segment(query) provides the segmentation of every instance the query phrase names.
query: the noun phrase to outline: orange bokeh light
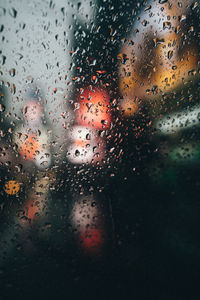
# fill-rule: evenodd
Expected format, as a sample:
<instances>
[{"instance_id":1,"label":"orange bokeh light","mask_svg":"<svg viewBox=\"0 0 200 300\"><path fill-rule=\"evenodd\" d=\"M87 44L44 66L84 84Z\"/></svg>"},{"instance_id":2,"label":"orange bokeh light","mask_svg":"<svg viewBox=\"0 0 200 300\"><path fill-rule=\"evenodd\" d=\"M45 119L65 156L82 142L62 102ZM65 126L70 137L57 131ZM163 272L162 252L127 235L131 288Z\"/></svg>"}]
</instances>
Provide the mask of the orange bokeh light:
<instances>
[{"instance_id":1,"label":"orange bokeh light","mask_svg":"<svg viewBox=\"0 0 200 300\"><path fill-rule=\"evenodd\" d=\"M35 157L38 150L39 152L40 148L38 139L36 135L31 135L29 136L23 140L21 146L19 150L21 155L26 159L29 160L33 160Z\"/></svg>"},{"instance_id":2,"label":"orange bokeh light","mask_svg":"<svg viewBox=\"0 0 200 300\"><path fill-rule=\"evenodd\" d=\"M26 205L26 216L32 223L35 219L37 214L39 214L41 210L41 202L39 200L31 198Z\"/></svg>"},{"instance_id":3,"label":"orange bokeh light","mask_svg":"<svg viewBox=\"0 0 200 300\"><path fill-rule=\"evenodd\" d=\"M17 182L13 180L11 180L5 183L5 192L9 195L14 195L18 193L20 188L20 184Z\"/></svg>"}]
</instances>

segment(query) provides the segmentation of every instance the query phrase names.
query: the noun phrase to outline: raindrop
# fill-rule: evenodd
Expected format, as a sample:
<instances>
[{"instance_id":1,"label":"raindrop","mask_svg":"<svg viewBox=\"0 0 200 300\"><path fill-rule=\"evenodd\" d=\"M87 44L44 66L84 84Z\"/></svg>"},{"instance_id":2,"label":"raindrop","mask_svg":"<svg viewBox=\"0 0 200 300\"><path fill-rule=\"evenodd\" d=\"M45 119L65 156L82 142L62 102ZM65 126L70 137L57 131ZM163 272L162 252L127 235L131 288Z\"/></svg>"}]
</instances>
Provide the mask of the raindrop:
<instances>
[{"instance_id":1,"label":"raindrop","mask_svg":"<svg viewBox=\"0 0 200 300\"><path fill-rule=\"evenodd\" d=\"M148 23L147 20L144 19L142 22L142 25L145 27L147 24Z\"/></svg>"},{"instance_id":2,"label":"raindrop","mask_svg":"<svg viewBox=\"0 0 200 300\"><path fill-rule=\"evenodd\" d=\"M193 3L191 7L192 11L193 10L198 6L198 2L197 1Z\"/></svg>"},{"instance_id":3,"label":"raindrop","mask_svg":"<svg viewBox=\"0 0 200 300\"><path fill-rule=\"evenodd\" d=\"M4 112L5 110L5 106L2 104L0 104L0 112Z\"/></svg>"},{"instance_id":4,"label":"raindrop","mask_svg":"<svg viewBox=\"0 0 200 300\"><path fill-rule=\"evenodd\" d=\"M9 14L14 18L16 18L17 15L17 11L13 8L12 8L9 10Z\"/></svg>"},{"instance_id":5,"label":"raindrop","mask_svg":"<svg viewBox=\"0 0 200 300\"><path fill-rule=\"evenodd\" d=\"M91 137L89 133L86 135L86 139L89 140L91 139Z\"/></svg>"},{"instance_id":6,"label":"raindrop","mask_svg":"<svg viewBox=\"0 0 200 300\"><path fill-rule=\"evenodd\" d=\"M0 64L4 65L6 61L6 56L2 55L0 58Z\"/></svg>"},{"instance_id":7,"label":"raindrop","mask_svg":"<svg viewBox=\"0 0 200 300\"><path fill-rule=\"evenodd\" d=\"M13 68L9 70L9 75L12 77L14 77L16 73L16 70Z\"/></svg>"},{"instance_id":8,"label":"raindrop","mask_svg":"<svg viewBox=\"0 0 200 300\"><path fill-rule=\"evenodd\" d=\"M144 11L147 11L151 9L151 5L149 5L145 7Z\"/></svg>"},{"instance_id":9,"label":"raindrop","mask_svg":"<svg viewBox=\"0 0 200 300\"><path fill-rule=\"evenodd\" d=\"M181 15L179 18L180 23L181 22L185 20L186 20L186 15Z\"/></svg>"},{"instance_id":10,"label":"raindrop","mask_svg":"<svg viewBox=\"0 0 200 300\"><path fill-rule=\"evenodd\" d=\"M173 51L171 50L169 51L168 52L168 59L171 59L173 55Z\"/></svg>"},{"instance_id":11,"label":"raindrop","mask_svg":"<svg viewBox=\"0 0 200 300\"><path fill-rule=\"evenodd\" d=\"M48 166L49 162L48 161L44 161L41 163L39 164L44 167L47 166Z\"/></svg>"},{"instance_id":12,"label":"raindrop","mask_svg":"<svg viewBox=\"0 0 200 300\"><path fill-rule=\"evenodd\" d=\"M164 39L160 39L156 38L154 39L153 40L155 49L159 44L163 44L165 40Z\"/></svg>"},{"instance_id":13,"label":"raindrop","mask_svg":"<svg viewBox=\"0 0 200 300\"><path fill-rule=\"evenodd\" d=\"M167 0L159 0L160 5L161 4L163 4L169 1Z\"/></svg>"},{"instance_id":14,"label":"raindrop","mask_svg":"<svg viewBox=\"0 0 200 300\"><path fill-rule=\"evenodd\" d=\"M107 120L103 120L100 122L104 125L108 125L108 121Z\"/></svg>"},{"instance_id":15,"label":"raindrop","mask_svg":"<svg viewBox=\"0 0 200 300\"><path fill-rule=\"evenodd\" d=\"M78 2L77 5L77 9L79 10L81 6L81 2Z\"/></svg>"},{"instance_id":16,"label":"raindrop","mask_svg":"<svg viewBox=\"0 0 200 300\"><path fill-rule=\"evenodd\" d=\"M17 172L21 172L21 171L23 167L21 164L16 165L15 167L17 171Z\"/></svg>"},{"instance_id":17,"label":"raindrop","mask_svg":"<svg viewBox=\"0 0 200 300\"><path fill-rule=\"evenodd\" d=\"M76 158L77 157L80 155L80 151L76 149L75 154Z\"/></svg>"},{"instance_id":18,"label":"raindrop","mask_svg":"<svg viewBox=\"0 0 200 300\"><path fill-rule=\"evenodd\" d=\"M168 21L164 22L163 23L163 29L170 29L171 27L171 22L166 22Z\"/></svg>"}]
</instances>

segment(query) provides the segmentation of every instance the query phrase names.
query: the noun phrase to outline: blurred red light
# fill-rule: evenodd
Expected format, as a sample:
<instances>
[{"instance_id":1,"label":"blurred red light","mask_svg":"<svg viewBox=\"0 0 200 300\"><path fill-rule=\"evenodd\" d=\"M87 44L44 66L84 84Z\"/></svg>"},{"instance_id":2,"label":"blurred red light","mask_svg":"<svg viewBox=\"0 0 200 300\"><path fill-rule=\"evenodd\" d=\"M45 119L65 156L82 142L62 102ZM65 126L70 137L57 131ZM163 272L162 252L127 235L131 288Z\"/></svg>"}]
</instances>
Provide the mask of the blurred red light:
<instances>
[{"instance_id":1,"label":"blurred red light","mask_svg":"<svg viewBox=\"0 0 200 300\"><path fill-rule=\"evenodd\" d=\"M82 247L86 249L87 251L91 253L95 253L99 251L102 247L103 246L103 242L102 231L98 229L89 229L89 230L82 232L81 235L80 239L82 244Z\"/></svg>"},{"instance_id":2,"label":"blurred red light","mask_svg":"<svg viewBox=\"0 0 200 300\"><path fill-rule=\"evenodd\" d=\"M84 90L79 97L79 101L80 107L76 112L77 120L80 125L85 126L89 126L93 127L97 129L102 129L102 128L106 129L109 128L111 120L110 108L109 99L109 95L107 91L101 88L92 88L90 91L89 88L84 88Z\"/></svg>"}]
</instances>

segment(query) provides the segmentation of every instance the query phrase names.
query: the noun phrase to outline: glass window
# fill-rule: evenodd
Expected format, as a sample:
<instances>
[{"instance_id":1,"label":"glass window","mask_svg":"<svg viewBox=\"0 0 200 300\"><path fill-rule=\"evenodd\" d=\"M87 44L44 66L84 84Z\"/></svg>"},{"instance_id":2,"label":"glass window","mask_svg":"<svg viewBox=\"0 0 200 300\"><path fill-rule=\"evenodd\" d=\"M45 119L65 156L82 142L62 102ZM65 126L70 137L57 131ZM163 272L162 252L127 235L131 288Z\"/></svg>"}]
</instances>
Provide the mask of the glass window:
<instances>
[{"instance_id":1,"label":"glass window","mask_svg":"<svg viewBox=\"0 0 200 300\"><path fill-rule=\"evenodd\" d=\"M0 286L3 299L21 298L46 299L51 297L61 299L164 299L198 299L198 277L200 265L200 206L199 201L200 187L199 172L200 162L199 49L199 1L157 0L142 1L94 0L57 0L0 0L0 179Z\"/></svg>"}]
</instances>

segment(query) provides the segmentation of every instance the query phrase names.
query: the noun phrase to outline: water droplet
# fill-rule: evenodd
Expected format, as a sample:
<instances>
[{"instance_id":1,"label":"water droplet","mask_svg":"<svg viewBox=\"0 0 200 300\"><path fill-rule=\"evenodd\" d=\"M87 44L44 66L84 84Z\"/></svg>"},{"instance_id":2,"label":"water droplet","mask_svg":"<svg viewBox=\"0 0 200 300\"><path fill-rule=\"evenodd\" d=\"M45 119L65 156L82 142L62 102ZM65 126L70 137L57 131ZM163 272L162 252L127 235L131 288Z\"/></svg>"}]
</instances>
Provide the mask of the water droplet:
<instances>
[{"instance_id":1,"label":"water droplet","mask_svg":"<svg viewBox=\"0 0 200 300\"><path fill-rule=\"evenodd\" d=\"M171 22L165 21L167 22L163 22L163 29L165 30L166 29L170 29L171 27Z\"/></svg>"},{"instance_id":2,"label":"water droplet","mask_svg":"<svg viewBox=\"0 0 200 300\"><path fill-rule=\"evenodd\" d=\"M193 10L198 6L198 2L197 1L193 3L191 7L192 11Z\"/></svg>"},{"instance_id":3,"label":"water droplet","mask_svg":"<svg viewBox=\"0 0 200 300\"><path fill-rule=\"evenodd\" d=\"M169 51L168 52L168 59L171 59L173 55L173 51L171 50Z\"/></svg>"},{"instance_id":4,"label":"water droplet","mask_svg":"<svg viewBox=\"0 0 200 300\"><path fill-rule=\"evenodd\" d=\"M186 15L181 15L179 18L180 23L181 22L185 20L186 20Z\"/></svg>"},{"instance_id":5,"label":"water droplet","mask_svg":"<svg viewBox=\"0 0 200 300\"><path fill-rule=\"evenodd\" d=\"M76 149L75 154L76 158L77 157L80 155L80 151Z\"/></svg>"},{"instance_id":6,"label":"water droplet","mask_svg":"<svg viewBox=\"0 0 200 300\"><path fill-rule=\"evenodd\" d=\"M163 39L154 38L153 40L154 44L155 49L159 44L163 44L165 40Z\"/></svg>"},{"instance_id":7,"label":"water droplet","mask_svg":"<svg viewBox=\"0 0 200 300\"><path fill-rule=\"evenodd\" d=\"M146 21L145 19L141 22L143 26L146 26L148 22L147 23L147 19Z\"/></svg>"},{"instance_id":8,"label":"water droplet","mask_svg":"<svg viewBox=\"0 0 200 300\"><path fill-rule=\"evenodd\" d=\"M16 165L15 167L17 171L17 172L21 172L21 171L23 167L21 164Z\"/></svg>"},{"instance_id":9,"label":"water droplet","mask_svg":"<svg viewBox=\"0 0 200 300\"><path fill-rule=\"evenodd\" d=\"M5 106L2 104L0 104L0 112L4 112L5 110Z\"/></svg>"},{"instance_id":10,"label":"water droplet","mask_svg":"<svg viewBox=\"0 0 200 300\"><path fill-rule=\"evenodd\" d=\"M16 70L13 68L9 70L9 75L12 77L14 77L16 73Z\"/></svg>"},{"instance_id":11,"label":"water droplet","mask_svg":"<svg viewBox=\"0 0 200 300\"><path fill-rule=\"evenodd\" d=\"M90 134L88 133L86 136L86 140L90 140L91 138Z\"/></svg>"},{"instance_id":12,"label":"water droplet","mask_svg":"<svg viewBox=\"0 0 200 300\"><path fill-rule=\"evenodd\" d=\"M163 4L169 1L167 0L159 0L160 5L161 4Z\"/></svg>"},{"instance_id":13,"label":"water droplet","mask_svg":"<svg viewBox=\"0 0 200 300\"><path fill-rule=\"evenodd\" d=\"M108 121L106 120L101 120L101 123L104 125L108 125Z\"/></svg>"},{"instance_id":14,"label":"water droplet","mask_svg":"<svg viewBox=\"0 0 200 300\"><path fill-rule=\"evenodd\" d=\"M172 65L172 70L177 70L177 66L175 64L173 67Z\"/></svg>"},{"instance_id":15,"label":"water droplet","mask_svg":"<svg viewBox=\"0 0 200 300\"><path fill-rule=\"evenodd\" d=\"M17 15L17 11L13 8L12 8L9 10L9 14L14 18L16 18Z\"/></svg>"},{"instance_id":16,"label":"water droplet","mask_svg":"<svg viewBox=\"0 0 200 300\"><path fill-rule=\"evenodd\" d=\"M149 5L145 7L144 11L147 11L151 9L151 5Z\"/></svg>"}]
</instances>

